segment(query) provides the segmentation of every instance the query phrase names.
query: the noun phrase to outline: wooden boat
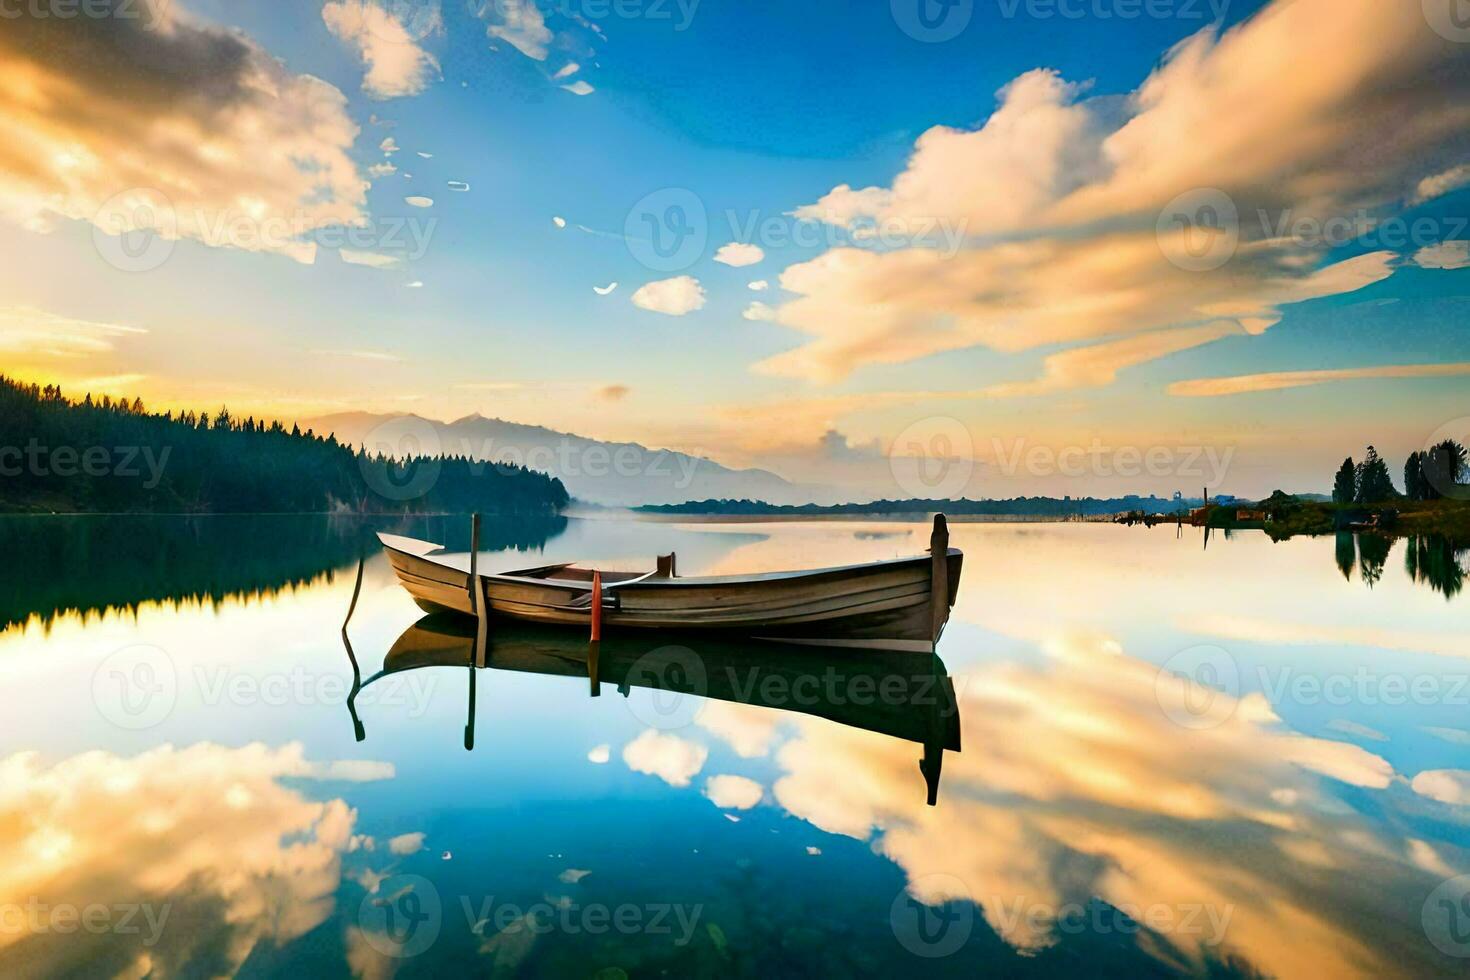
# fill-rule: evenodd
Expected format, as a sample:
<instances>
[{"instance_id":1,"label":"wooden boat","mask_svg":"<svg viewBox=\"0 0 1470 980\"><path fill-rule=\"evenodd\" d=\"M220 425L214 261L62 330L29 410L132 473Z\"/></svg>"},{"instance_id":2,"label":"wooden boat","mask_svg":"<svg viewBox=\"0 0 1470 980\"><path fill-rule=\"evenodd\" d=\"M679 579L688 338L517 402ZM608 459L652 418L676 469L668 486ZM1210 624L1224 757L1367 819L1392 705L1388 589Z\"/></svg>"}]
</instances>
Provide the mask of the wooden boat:
<instances>
[{"instance_id":1,"label":"wooden boat","mask_svg":"<svg viewBox=\"0 0 1470 980\"><path fill-rule=\"evenodd\" d=\"M660 629L719 633L795 643L932 653L955 601L962 568L962 551L948 547L947 524L942 514L935 517L929 555L820 569L735 575L680 577L675 573L675 555L660 556L653 570L642 572L604 572L568 562L493 574L477 572L477 547L468 556L446 554L438 544L382 533L378 536L401 583L421 607L431 612L447 610L475 616L483 609L489 616L610 631Z\"/></svg>"}]
</instances>

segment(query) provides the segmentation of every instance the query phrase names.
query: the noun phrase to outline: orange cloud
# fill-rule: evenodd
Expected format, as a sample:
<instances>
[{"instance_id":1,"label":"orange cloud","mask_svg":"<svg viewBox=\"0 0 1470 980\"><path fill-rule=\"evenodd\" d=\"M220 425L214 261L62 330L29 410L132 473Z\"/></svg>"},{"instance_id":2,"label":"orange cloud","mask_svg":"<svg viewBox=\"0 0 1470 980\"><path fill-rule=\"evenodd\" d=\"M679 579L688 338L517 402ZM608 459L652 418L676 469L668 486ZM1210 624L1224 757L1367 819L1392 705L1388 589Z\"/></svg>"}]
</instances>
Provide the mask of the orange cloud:
<instances>
[{"instance_id":1,"label":"orange cloud","mask_svg":"<svg viewBox=\"0 0 1470 980\"><path fill-rule=\"evenodd\" d=\"M1030 71L1000 91L998 109L975 131L936 126L918 140L908 164L888 188L839 186L795 215L844 227L859 241L879 230L906 229L913 245L883 252L845 246L784 270L780 284L798 297L780 306L775 320L807 336L801 346L756 365L757 371L830 383L863 366L904 363L927 355L979 345L1006 352L1234 320L1245 333L1259 333L1280 319L1282 305L1358 289L1392 275L1398 257L1382 251L1320 269L1327 243L1288 237L1278 230L1304 218L1322 220L1366 208L1397 206L1428 178L1431 190L1447 185L1470 148L1470 49L1435 34L1416 5L1375 0L1281 0L1225 34L1210 27L1179 44L1129 98L1082 99L1085 89L1048 70ZM957 233L969 246L952 255L924 244L937 228ZM1192 224L1207 203L1214 208L1218 235ZM1218 261L1199 262L1195 248L1218 249Z\"/></svg>"},{"instance_id":2,"label":"orange cloud","mask_svg":"<svg viewBox=\"0 0 1470 980\"><path fill-rule=\"evenodd\" d=\"M1317 385L1349 380L1428 378L1470 375L1470 361L1456 363L1367 367L1363 368L1292 371L1178 381L1167 388L1168 394L1184 397L1212 397Z\"/></svg>"},{"instance_id":3,"label":"orange cloud","mask_svg":"<svg viewBox=\"0 0 1470 980\"><path fill-rule=\"evenodd\" d=\"M199 23L160 0L142 0L140 18L26 17L9 20L0 36L0 215L36 230L46 230L56 216L95 223L99 249L117 248L108 237L148 228L165 241L189 237L212 245L283 254L303 262L314 261L316 245L303 237L321 226L363 224L366 184L348 153L358 133L340 90L312 76L293 74L245 35Z\"/></svg>"}]
</instances>

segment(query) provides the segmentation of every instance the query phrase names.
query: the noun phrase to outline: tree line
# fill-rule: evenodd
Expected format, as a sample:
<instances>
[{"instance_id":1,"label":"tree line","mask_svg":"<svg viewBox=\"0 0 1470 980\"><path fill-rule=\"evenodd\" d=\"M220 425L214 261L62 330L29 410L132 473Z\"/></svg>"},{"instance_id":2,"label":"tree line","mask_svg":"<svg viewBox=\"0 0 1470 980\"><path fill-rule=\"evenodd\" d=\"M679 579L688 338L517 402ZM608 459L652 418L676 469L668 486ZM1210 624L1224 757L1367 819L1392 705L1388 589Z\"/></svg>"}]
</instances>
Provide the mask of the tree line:
<instances>
[{"instance_id":1,"label":"tree line","mask_svg":"<svg viewBox=\"0 0 1470 980\"><path fill-rule=\"evenodd\" d=\"M1373 446L1368 446L1363 460L1357 463L1349 456L1338 469L1334 482L1332 499L1339 504L1375 504L1402 498L1417 501L1427 501L1445 498L1451 489L1464 484L1470 468L1467 464L1467 449L1455 440L1446 440L1424 451L1411 453L1404 466L1404 492L1400 494L1393 482L1388 465Z\"/></svg>"},{"instance_id":2,"label":"tree line","mask_svg":"<svg viewBox=\"0 0 1470 980\"><path fill-rule=\"evenodd\" d=\"M150 413L140 399L83 396L79 401L66 396L58 385L23 384L0 374L0 511L207 513L452 513L553 514L570 500L561 480L520 466L474 460L465 456L417 456L397 458L353 448L325 435L272 421L235 417L225 407L216 412Z\"/></svg>"},{"instance_id":3,"label":"tree line","mask_svg":"<svg viewBox=\"0 0 1470 980\"><path fill-rule=\"evenodd\" d=\"M1178 509L1181 501L1149 496L1128 495L1115 498L1073 497L1020 497L1005 499L884 499L861 503L779 505L752 499L710 499L672 504L651 504L638 507L639 511L668 514L733 515L745 516L774 515L807 516L848 515L924 514L943 512L951 516L1038 516L1043 517L1100 516L1135 510L1156 513L1168 508Z\"/></svg>"}]
</instances>

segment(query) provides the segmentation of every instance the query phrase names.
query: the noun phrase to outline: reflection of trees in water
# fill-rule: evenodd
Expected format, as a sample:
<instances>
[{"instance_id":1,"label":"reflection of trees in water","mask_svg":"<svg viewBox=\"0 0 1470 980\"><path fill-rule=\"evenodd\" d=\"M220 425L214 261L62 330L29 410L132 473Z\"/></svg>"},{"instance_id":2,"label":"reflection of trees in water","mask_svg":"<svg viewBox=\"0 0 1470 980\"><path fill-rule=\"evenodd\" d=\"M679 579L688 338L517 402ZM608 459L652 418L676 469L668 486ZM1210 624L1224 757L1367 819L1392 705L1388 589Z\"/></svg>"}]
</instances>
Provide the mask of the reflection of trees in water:
<instances>
[{"instance_id":1,"label":"reflection of trees in water","mask_svg":"<svg viewBox=\"0 0 1470 980\"><path fill-rule=\"evenodd\" d=\"M1405 569L1411 580L1429 586L1449 599L1462 591L1466 571L1461 562L1463 557L1470 553L1470 548L1458 547L1446 537L1438 535L1408 538L1405 559Z\"/></svg>"},{"instance_id":2,"label":"reflection of trees in water","mask_svg":"<svg viewBox=\"0 0 1470 980\"><path fill-rule=\"evenodd\" d=\"M320 515L253 515L181 517L117 515L109 516L0 518L0 628L24 622L34 614L47 621L66 611L97 612L111 608L132 609L145 601L221 601L230 596L269 596L331 574L377 548L372 532L380 530L417 534L441 531L440 541L453 548L462 536L467 547L469 520L464 517L402 518L327 517ZM482 526L482 547L488 550L539 548L566 528L565 517L487 519Z\"/></svg>"},{"instance_id":3,"label":"reflection of trees in water","mask_svg":"<svg viewBox=\"0 0 1470 980\"><path fill-rule=\"evenodd\" d=\"M1361 580L1371 588L1380 580L1393 545L1393 539L1382 535L1372 534L1359 534L1358 539L1358 552Z\"/></svg>"},{"instance_id":4,"label":"reflection of trees in water","mask_svg":"<svg viewBox=\"0 0 1470 980\"><path fill-rule=\"evenodd\" d=\"M1352 572L1356 563L1356 549L1353 535L1349 532L1338 532L1335 536L1336 562L1345 580L1351 580Z\"/></svg>"}]
</instances>

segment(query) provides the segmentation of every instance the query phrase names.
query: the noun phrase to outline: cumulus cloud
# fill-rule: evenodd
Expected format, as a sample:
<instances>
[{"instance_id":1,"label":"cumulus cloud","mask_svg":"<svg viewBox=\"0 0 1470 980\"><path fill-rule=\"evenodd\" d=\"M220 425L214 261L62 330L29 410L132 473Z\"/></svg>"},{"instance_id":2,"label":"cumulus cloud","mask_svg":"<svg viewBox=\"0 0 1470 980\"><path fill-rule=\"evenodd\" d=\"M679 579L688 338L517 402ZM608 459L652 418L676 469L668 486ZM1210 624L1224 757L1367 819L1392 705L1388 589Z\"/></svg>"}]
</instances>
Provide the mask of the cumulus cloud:
<instances>
[{"instance_id":1,"label":"cumulus cloud","mask_svg":"<svg viewBox=\"0 0 1470 980\"><path fill-rule=\"evenodd\" d=\"M698 279L685 275L646 284L634 292L630 300L640 308L673 316L681 316L700 309L705 305L706 294Z\"/></svg>"},{"instance_id":2,"label":"cumulus cloud","mask_svg":"<svg viewBox=\"0 0 1470 980\"><path fill-rule=\"evenodd\" d=\"M527 57L540 61L545 60L548 54L548 46L554 35L546 26L543 15L533 0L499 0L495 3L483 5L482 10L486 16L497 18L487 28L487 35L506 41Z\"/></svg>"},{"instance_id":3,"label":"cumulus cloud","mask_svg":"<svg viewBox=\"0 0 1470 980\"><path fill-rule=\"evenodd\" d=\"M387 842L389 852L394 855L405 856L417 853L423 849L426 835L422 832L412 832L390 838Z\"/></svg>"},{"instance_id":4,"label":"cumulus cloud","mask_svg":"<svg viewBox=\"0 0 1470 980\"><path fill-rule=\"evenodd\" d=\"M358 133L340 90L312 76L294 74L245 35L199 23L158 0L142 0L143 18L29 17L8 20L0 36L0 208L0 217L43 230L52 216L89 221L110 236L150 228L163 239L191 238L212 245L283 254L307 263L314 259L316 246L303 238L324 226L363 224L366 183L348 153Z\"/></svg>"},{"instance_id":5,"label":"cumulus cloud","mask_svg":"<svg viewBox=\"0 0 1470 980\"><path fill-rule=\"evenodd\" d=\"M742 317L747 320L768 322L776 319L777 314L775 309L767 303L761 302L752 302L742 313Z\"/></svg>"},{"instance_id":6,"label":"cumulus cloud","mask_svg":"<svg viewBox=\"0 0 1470 980\"><path fill-rule=\"evenodd\" d=\"M587 759L594 764L604 764L608 762L610 758L610 746L606 744L601 744L588 751Z\"/></svg>"},{"instance_id":7,"label":"cumulus cloud","mask_svg":"<svg viewBox=\"0 0 1470 980\"><path fill-rule=\"evenodd\" d=\"M1425 177L1417 186L1410 203L1422 203L1439 197L1470 184L1470 164L1461 164L1440 173Z\"/></svg>"},{"instance_id":8,"label":"cumulus cloud","mask_svg":"<svg viewBox=\"0 0 1470 980\"><path fill-rule=\"evenodd\" d=\"M574 74L581 68L577 62L573 61L568 63L552 75L553 80L560 80L569 77Z\"/></svg>"},{"instance_id":9,"label":"cumulus cloud","mask_svg":"<svg viewBox=\"0 0 1470 980\"><path fill-rule=\"evenodd\" d=\"M1167 389L1169 394L1184 397L1211 397L1319 385L1333 382L1372 379L1398 379L1446 377L1470 375L1470 362L1455 363L1366 367L1362 368L1289 371L1227 377L1186 380L1172 383Z\"/></svg>"},{"instance_id":10,"label":"cumulus cloud","mask_svg":"<svg viewBox=\"0 0 1470 980\"><path fill-rule=\"evenodd\" d=\"M1454 240L1423 248L1414 255L1414 263L1425 269L1453 270L1470 267L1470 241Z\"/></svg>"},{"instance_id":11,"label":"cumulus cloud","mask_svg":"<svg viewBox=\"0 0 1470 980\"><path fill-rule=\"evenodd\" d=\"M439 70L439 61L417 44L417 38L394 12L369 0L334 0L323 5L322 18L331 33L354 47L367 70L362 88L374 98L385 99L416 94L424 90ZM432 20L423 25L414 25L432 31L441 28L440 14L437 5L423 8Z\"/></svg>"},{"instance_id":12,"label":"cumulus cloud","mask_svg":"<svg viewBox=\"0 0 1470 980\"><path fill-rule=\"evenodd\" d=\"M758 263L764 259L765 253L759 246L747 243L728 243L718 249L714 257L715 261L734 267L744 267Z\"/></svg>"},{"instance_id":13,"label":"cumulus cloud","mask_svg":"<svg viewBox=\"0 0 1470 980\"><path fill-rule=\"evenodd\" d=\"M748 289L755 291L766 291L769 287L769 282L766 280L757 280L748 283Z\"/></svg>"},{"instance_id":14,"label":"cumulus cloud","mask_svg":"<svg viewBox=\"0 0 1470 980\"><path fill-rule=\"evenodd\" d=\"M573 83L561 86L562 89L575 95L582 96L588 95L595 92L595 88L584 80L578 80Z\"/></svg>"},{"instance_id":15,"label":"cumulus cloud","mask_svg":"<svg viewBox=\"0 0 1470 980\"><path fill-rule=\"evenodd\" d=\"M369 177L374 178L391 175L397 172L397 167L389 161L368 166L368 173Z\"/></svg>"},{"instance_id":16,"label":"cumulus cloud","mask_svg":"<svg viewBox=\"0 0 1470 980\"><path fill-rule=\"evenodd\" d=\"M408 196L404 198L405 203L417 208L427 208L432 207L434 203L433 199L423 196Z\"/></svg>"},{"instance_id":17,"label":"cumulus cloud","mask_svg":"<svg viewBox=\"0 0 1470 980\"><path fill-rule=\"evenodd\" d=\"M703 746L671 734L661 733L650 727L623 748L622 758L631 770L656 776L674 787L686 787L703 766L709 751Z\"/></svg>"},{"instance_id":18,"label":"cumulus cloud","mask_svg":"<svg viewBox=\"0 0 1470 980\"><path fill-rule=\"evenodd\" d=\"M840 186L794 214L859 232L895 228L916 241L943 227L966 245L951 257L935 247L906 246L881 252L844 246L785 270L780 284L798 297L780 307L778 321L808 337L802 346L758 365L765 372L831 382L864 365L902 363L930 354L979 345L1008 353L1063 342L1097 341L1230 319L1252 334L1279 319L1283 305L1357 289L1391 275L1400 257L1380 252L1321 269L1327 246L1282 235L1270 216L1320 220L1399 204L1425 178L1464 160L1470 145L1470 50L1434 34L1415 5L1359 0L1278 1L1225 34L1209 27L1173 48L1158 69L1127 97L1099 96L1049 70L1030 71L1001 90L998 109L976 130L937 126L919 138L907 166L887 188ZM1222 265L1203 269L1179 258L1192 229L1167 220L1173 208L1190 218L1205 189L1216 189L1240 217L1226 229L1239 240Z\"/></svg>"},{"instance_id":19,"label":"cumulus cloud","mask_svg":"<svg viewBox=\"0 0 1470 980\"><path fill-rule=\"evenodd\" d=\"M1412 787L1416 793L1443 803L1459 806L1470 806L1470 770L1431 770L1418 773L1412 781Z\"/></svg>"},{"instance_id":20,"label":"cumulus cloud","mask_svg":"<svg viewBox=\"0 0 1470 980\"><path fill-rule=\"evenodd\" d=\"M745 777L733 775L715 775L706 780L704 795L720 808L743 810L754 808L764 796L764 790L760 783Z\"/></svg>"}]
</instances>

